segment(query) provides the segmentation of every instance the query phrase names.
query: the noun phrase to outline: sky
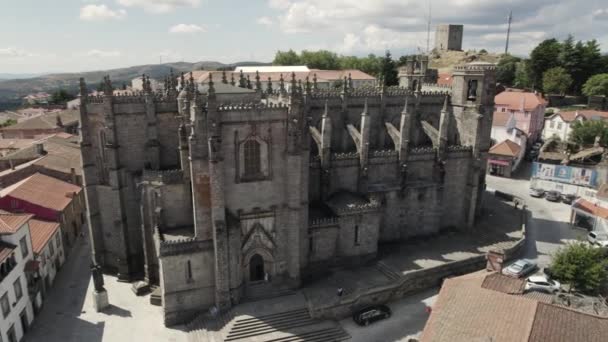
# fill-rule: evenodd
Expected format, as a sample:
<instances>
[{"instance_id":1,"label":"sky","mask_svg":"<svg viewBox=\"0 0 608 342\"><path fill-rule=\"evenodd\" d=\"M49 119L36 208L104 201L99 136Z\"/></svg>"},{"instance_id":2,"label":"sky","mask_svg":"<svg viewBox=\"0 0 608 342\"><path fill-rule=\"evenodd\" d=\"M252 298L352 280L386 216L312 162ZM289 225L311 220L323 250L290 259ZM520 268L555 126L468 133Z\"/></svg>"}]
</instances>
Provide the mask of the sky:
<instances>
[{"instance_id":1,"label":"sky","mask_svg":"<svg viewBox=\"0 0 608 342\"><path fill-rule=\"evenodd\" d=\"M388 49L395 56L426 50L429 1L424 0L0 0L0 73L36 73L89 71L163 62L219 61L226 63L241 61L271 61L277 50L329 49L340 54L362 56L370 53L381 54ZM464 49L484 49L497 52L504 51L508 12L513 10L513 20L510 53L525 56L541 40L554 37L563 40L569 33L582 40L597 39L604 52L608 51L608 0L431 0L431 48L434 40L434 26L441 23L464 24Z\"/></svg>"}]
</instances>

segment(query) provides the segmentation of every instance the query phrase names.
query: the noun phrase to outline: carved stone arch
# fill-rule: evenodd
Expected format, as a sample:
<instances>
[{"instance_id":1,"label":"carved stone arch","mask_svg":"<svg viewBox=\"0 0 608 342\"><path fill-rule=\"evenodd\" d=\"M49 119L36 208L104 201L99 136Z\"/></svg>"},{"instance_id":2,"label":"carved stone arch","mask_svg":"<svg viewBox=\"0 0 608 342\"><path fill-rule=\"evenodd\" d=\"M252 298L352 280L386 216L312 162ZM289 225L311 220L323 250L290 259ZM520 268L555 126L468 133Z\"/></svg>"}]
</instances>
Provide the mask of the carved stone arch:
<instances>
[{"instance_id":1,"label":"carved stone arch","mask_svg":"<svg viewBox=\"0 0 608 342\"><path fill-rule=\"evenodd\" d=\"M251 262L257 255L263 259L263 268L265 273L267 273L271 277L275 275L276 273L274 256L272 252L266 248L262 247L256 247L248 250L243 254L242 265L242 270L243 278L248 282L262 280L260 279L251 279L252 270L251 269Z\"/></svg>"}]
</instances>

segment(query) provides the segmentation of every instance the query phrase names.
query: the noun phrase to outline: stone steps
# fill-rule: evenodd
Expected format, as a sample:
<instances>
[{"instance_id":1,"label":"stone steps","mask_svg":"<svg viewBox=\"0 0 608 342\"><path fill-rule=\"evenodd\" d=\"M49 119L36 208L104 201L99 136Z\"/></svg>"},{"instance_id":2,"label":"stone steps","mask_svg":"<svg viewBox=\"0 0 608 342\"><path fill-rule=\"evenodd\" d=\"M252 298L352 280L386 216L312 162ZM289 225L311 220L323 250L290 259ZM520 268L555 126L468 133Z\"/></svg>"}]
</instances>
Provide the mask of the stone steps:
<instances>
[{"instance_id":1,"label":"stone steps","mask_svg":"<svg viewBox=\"0 0 608 342\"><path fill-rule=\"evenodd\" d=\"M271 339L265 340L263 342L319 342L344 341L350 339L350 335L340 327L336 326L336 327L329 328L307 332L299 334Z\"/></svg>"},{"instance_id":2,"label":"stone steps","mask_svg":"<svg viewBox=\"0 0 608 342\"><path fill-rule=\"evenodd\" d=\"M309 314L307 308L303 308L294 310L256 317L237 319L234 323L225 339L226 342L249 338L261 335L269 334L283 330L297 328L315 324L319 322L312 319Z\"/></svg>"},{"instance_id":3,"label":"stone steps","mask_svg":"<svg viewBox=\"0 0 608 342\"><path fill-rule=\"evenodd\" d=\"M222 342L223 331L228 329L228 325L232 322L234 315L233 310L228 310L228 311L220 313L215 317L213 317L207 312L199 315L189 323L186 326L188 333L189 342Z\"/></svg>"},{"instance_id":4,"label":"stone steps","mask_svg":"<svg viewBox=\"0 0 608 342\"><path fill-rule=\"evenodd\" d=\"M393 280L397 280L401 278L400 274L396 272L382 261L378 261L375 266L379 271L390 279Z\"/></svg>"}]
</instances>

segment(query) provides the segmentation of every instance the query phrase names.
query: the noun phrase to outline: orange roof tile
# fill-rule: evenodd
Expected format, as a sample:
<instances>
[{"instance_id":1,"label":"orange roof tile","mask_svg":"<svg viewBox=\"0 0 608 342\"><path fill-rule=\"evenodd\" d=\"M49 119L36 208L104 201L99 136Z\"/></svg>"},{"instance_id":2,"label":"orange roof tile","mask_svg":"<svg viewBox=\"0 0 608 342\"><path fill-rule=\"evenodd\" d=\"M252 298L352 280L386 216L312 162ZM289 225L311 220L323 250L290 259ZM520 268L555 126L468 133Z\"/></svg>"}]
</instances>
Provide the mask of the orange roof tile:
<instances>
[{"instance_id":1,"label":"orange roof tile","mask_svg":"<svg viewBox=\"0 0 608 342\"><path fill-rule=\"evenodd\" d=\"M452 74L446 73L439 73L438 76L437 83L438 85L451 86L453 82L453 78Z\"/></svg>"},{"instance_id":2,"label":"orange roof tile","mask_svg":"<svg viewBox=\"0 0 608 342\"><path fill-rule=\"evenodd\" d=\"M510 113L506 112L494 112L492 126L506 126L507 123L511 115Z\"/></svg>"},{"instance_id":3,"label":"orange roof tile","mask_svg":"<svg viewBox=\"0 0 608 342\"><path fill-rule=\"evenodd\" d=\"M535 319L528 341L533 342L558 341L574 341L597 342L605 342L608 338L608 318L596 316L544 303L538 303Z\"/></svg>"},{"instance_id":4,"label":"orange roof tile","mask_svg":"<svg viewBox=\"0 0 608 342\"><path fill-rule=\"evenodd\" d=\"M27 223L30 218L34 216L30 214L15 214L3 211L0 211L0 234L11 234L16 232L26 223Z\"/></svg>"},{"instance_id":5,"label":"orange roof tile","mask_svg":"<svg viewBox=\"0 0 608 342\"><path fill-rule=\"evenodd\" d=\"M567 122L571 122L575 120L579 116L581 116L588 120L595 118L600 118L604 120L608 120L608 111L586 110L582 110L578 111L566 111L555 113L548 118L552 118L557 115L561 117L563 121Z\"/></svg>"},{"instance_id":6,"label":"orange roof tile","mask_svg":"<svg viewBox=\"0 0 608 342\"><path fill-rule=\"evenodd\" d=\"M582 198L580 198L574 203L573 207L582 210L595 216L598 216L603 218L608 219L608 208L600 207L593 203Z\"/></svg>"},{"instance_id":7,"label":"orange roof tile","mask_svg":"<svg viewBox=\"0 0 608 342\"><path fill-rule=\"evenodd\" d=\"M515 157L521 152L521 147L516 143L508 139L497 144L490 148L489 153L491 154L507 156L511 157Z\"/></svg>"},{"instance_id":8,"label":"orange roof tile","mask_svg":"<svg viewBox=\"0 0 608 342\"><path fill-rule=\"evenodd\" d=\"M514 110L520 110L523 104L525 104L525 110L533 110L540 106L544 106L548 103L540 94L536 94L531 92L521 92L505 91L495 96L495 102L496 106L504 106Z\"/></svg>"},{"instance_id":9,"label":"orange roof tile","mask_svg":"<svg viewBox=\"0 0 608 342\"><path fill-rule=\"evenodd\" d=\"M29 222L31 241L32 239L32 245L34 252L39 254L44 248L48 242L59 229L59 224L55 222L50 222L33 219L32 218Z\"/></svg>"},{"instance_id":10,"label":"orange roof tile","mask_svg":"<svg viewBox=\"0 0 608 342\"><path fill-rule=\"evenodd\" d=\"M10 196L43 207L61 211L72 201L71 195L80 193L81 187L38 173L37 173L0 191L0 197Z\"/></svg>"}]
</instances>

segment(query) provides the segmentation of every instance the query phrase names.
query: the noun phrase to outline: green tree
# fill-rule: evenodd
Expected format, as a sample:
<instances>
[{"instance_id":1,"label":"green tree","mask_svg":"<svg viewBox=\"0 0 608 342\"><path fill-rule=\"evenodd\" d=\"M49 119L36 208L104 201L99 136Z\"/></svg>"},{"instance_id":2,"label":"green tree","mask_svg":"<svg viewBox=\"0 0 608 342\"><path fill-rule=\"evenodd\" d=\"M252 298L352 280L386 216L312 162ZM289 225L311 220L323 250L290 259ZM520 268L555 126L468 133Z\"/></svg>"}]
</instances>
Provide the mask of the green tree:
<instances>
[{"instance_id":1,"label":"green tree","mask_svg":"<svg viewBox=\"0 0 608 342\"><path fill-rule=\"evenodd\" d=\"M75 98L73 95L69 94L66 90L62 89L58 90L52 94L50 103L59 104L64 103L71 100Z\"/></svg>"},{"instance_id":2,"label":"green tree","mask_svg":"<svg viewBox=\"0 0 608 342\"><path fill-rule=\"evenodd\" d=\"M7 127L16 124L18 121L14 119L9 119L5 121L1 123L0 122L0 127Z\"/></svg>"},{"instance_id":3,"label":"green tree","mask_svg":"<svg viewBox=\"0 0 608 342\"><path fill-rule=\"evenodd\" d=\"M522 59L508 54L503 56L498 63L496 71L497 82L507 86L511 86L515 84L517 66L521 61Z\"/></svg>"},{"instance_id":4,"label":"green tree","mask_svg":"<svg viewBox=\"0 0 608 342\"><path fill-rule=\"evenodd\" d=\"M577 242L560 249L553 257L552 263L550 267L553 274L553 277L579 291L592 294L597 293L601 284L606 281L607 275L606 267L608 266L608 262L604 257L604 251L599 248L595 248L585 243Z\"/></svg>"},{"instance_id":5,"label":"green tree","mask_svg":"<svg viewBox=\"0 0 608 342\"><path fill-rule=\"evenodd\" d=\"M515 76L513 85L518 88L524 89L532 87L532 82L530 78L530 74L531 74L529 66L529 60L523 60L516 64Z\"/></svg>"},{"instance_id":6,"label":"green tree","mask_svg":"<svg viewBox=\"0 0 608 342\"><path fill-rule=\"evenodd\" d=\"M338 56L334 53L326 50L312 51L303 50L300 55L300 63L304 64L310 68L326 70L332 70L339 69Z\"/></svg>"},{"instance_id":7,"label":"green tree","mask_svg":"<svg viewBox=\"0 0 608 342\"><path fill-rule=\"evenodd\" d=\"M275 54L275 57L272 63L274 65L297 65L301 64L300 59L300 58L297 53L290 49L290 50L285 52L279 51Z\"/></svg>"},{"instance_id":8,"label":"green tree","mask_svg":"<svg viewBox=\"0 0 608 342\"><path fill-rule=\"evenodd\" d=\"M600 145L604 146L604 147L608 146L608 125L605 121L590 120L586 121L575 121L571 126L571 130L569 140L572 142L582 146L588 146L593 145L597 136L601 137L600 138Z\"/></svg>"},{"instance_id":9,"label":"green tree","mask_svg":"<svg viewBox=\"0 0 608 342\"><path fill-rule=\"evenodd\" d=\"M593 76L586 81L582 88L582 93L587 96L608 96L608 73L604 73L602 74L598 74Z\"/></svg>"},{"instance_id":10,"label":"green tree","mask_svg":"<svg viewBox=\"0 0 608 342\"><path fill-rule=\"evenodd\" d=\"M388 86L399 85L398 74L395 63L392 58L390 51L387 50L385 55L382 59L381 66L381 76L384 82L384 85Z\"/></svg>"},{"instance_id":11,"label":"green tree","mask_svg":"<svg viewBox=\"0 0 608 342\"><path fill-rule=\"evenodd\" d=\"M530 54L529 66L530 78L533 87L542 91L542 79L544 72L552 68L559 66L559 62L558 58L561 51L561 44L555 39L547 39L534 48Z\"/></svg>"},{"instance_id":12,"label":"green tree","mask_svg":"<svg viewBox=\"0 0 608 342\"><path fill-rule=\"evenodd\" d=\"M548 70L543 74L543 88L545 92L550 93L556 93L561 95L565 94L570 87L573 81L571 76L567 73L566 69L560 67L556 67Z\"/></svg>"}]
</instances>

